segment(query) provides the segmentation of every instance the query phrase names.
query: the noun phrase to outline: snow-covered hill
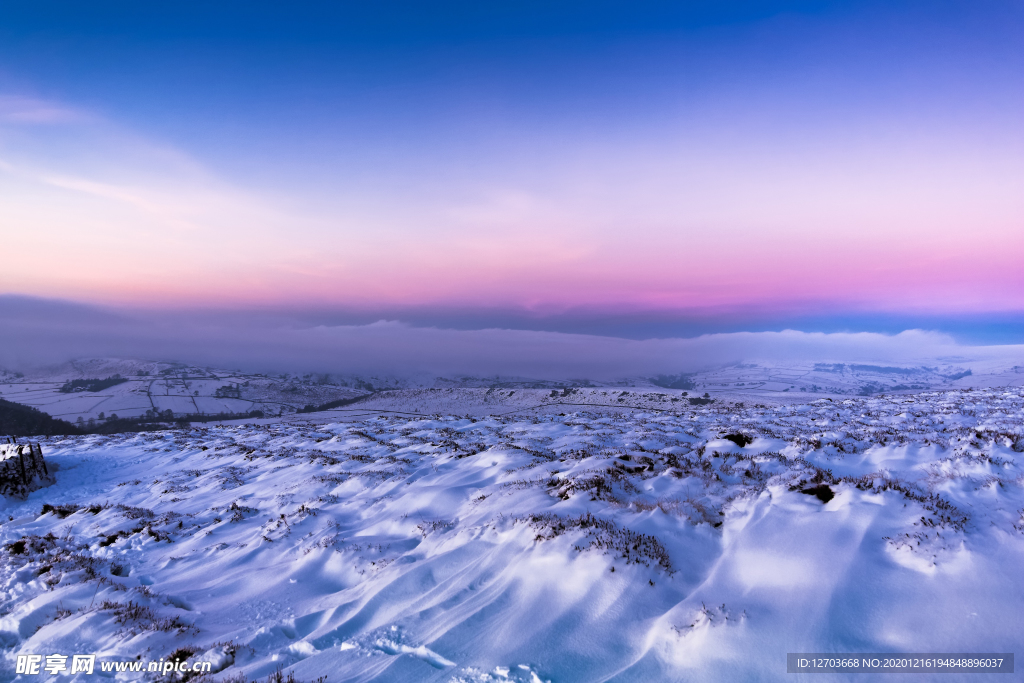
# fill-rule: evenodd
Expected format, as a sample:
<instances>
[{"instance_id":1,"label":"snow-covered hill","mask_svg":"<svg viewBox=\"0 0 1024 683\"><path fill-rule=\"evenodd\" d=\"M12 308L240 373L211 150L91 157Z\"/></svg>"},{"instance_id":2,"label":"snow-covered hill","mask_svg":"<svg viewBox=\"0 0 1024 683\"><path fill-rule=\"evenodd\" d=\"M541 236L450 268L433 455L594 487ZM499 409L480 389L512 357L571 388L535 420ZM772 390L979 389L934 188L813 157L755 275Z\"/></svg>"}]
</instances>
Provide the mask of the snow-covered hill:
<instances>
[{"instance_id":1,"label":"snow-covered hill","mask_svg":"<svg viewBox=\"0 0 1024 683\"><path fill-rule=\"evenodd\" d=\"M784 680L787 652L1011 652L1019 648L1024 619L1019 567L1024 566L1024 392L1015 388L828 400L799 405L676 404L664 411L571 412L483 417L381 415L363 421L222 426L151 434L41 440L48 463L57 466L57 484L3 504L0 621L4 680L12 678L17 654L98 653L101 660L166 658L176 650L213 663L215 680L263 679L281 666L303 681L531 681ZM951 673L942 680L975 680Z\"/></svg>"}]
</instances>

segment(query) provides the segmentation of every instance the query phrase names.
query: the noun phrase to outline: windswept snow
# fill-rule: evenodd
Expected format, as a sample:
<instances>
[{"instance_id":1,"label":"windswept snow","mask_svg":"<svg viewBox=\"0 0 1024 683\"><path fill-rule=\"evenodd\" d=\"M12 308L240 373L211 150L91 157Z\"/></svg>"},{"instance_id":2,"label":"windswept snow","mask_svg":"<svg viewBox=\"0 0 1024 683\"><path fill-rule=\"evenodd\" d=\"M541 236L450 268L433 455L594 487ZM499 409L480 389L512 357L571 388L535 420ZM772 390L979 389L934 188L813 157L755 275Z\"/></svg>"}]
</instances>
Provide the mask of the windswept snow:
<instances>
[{"instance_id":1,"label":"windswept snow","mask_svg":"<svg viewBox=\"0 0 1024 683\"><path fill-rule=\"evenodd\" d=\"M0 611L1 680L11 679L17 653L97 653L103 658L160 659L185 646L215 665L215 678L265 677L282 665L303 681L326 675L328 681L733 681L785 679L786 652L1010 652L1019 649L1024 622L1020 567L1024 566L1024 391L1014 388L827 400L788 406L675 403L661 411L575 412L474 417L383 414L357 422L238 425L145 434L42 440L47 462L57 466L55 485L3 503ZM942 680L974 680L953 673Z\"/></svg>"}]
</instances>

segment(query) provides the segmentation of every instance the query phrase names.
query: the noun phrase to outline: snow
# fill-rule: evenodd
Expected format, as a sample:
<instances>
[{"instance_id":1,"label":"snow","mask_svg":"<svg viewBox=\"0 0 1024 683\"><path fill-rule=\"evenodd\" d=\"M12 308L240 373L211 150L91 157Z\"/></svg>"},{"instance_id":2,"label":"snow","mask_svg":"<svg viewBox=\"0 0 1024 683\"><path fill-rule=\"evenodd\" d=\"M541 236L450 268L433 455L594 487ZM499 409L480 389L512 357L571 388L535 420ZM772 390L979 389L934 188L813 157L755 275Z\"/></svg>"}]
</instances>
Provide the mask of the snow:
<instances>
[{"instance_id":1,"label":"snow","mask_svg":"<svg viewBox=\"0 0 1024 683\"><path fill-rule=\"evenodd\" d=\"M115 359L89 359L74 361L55 368L45 368L24 374L0 370L0 398L35 407L55 417L72 421L104 418L99 416L138 417L151 410L162 413L169 410L178 415L233 413L245 414L255 410L274 415L341 399L349 399L366 394L368 390L356 388L343 378L335 378L336 384L326 382L324 376L280 375L272 378L261 374L249 374L195 367L174 363L161 363ZM60 388L69 380L105 378L117 374L127 381L98 391L61 392ZM224 395L224 388L238 392L238 398Z\"/></svg>"},{"instance_id":2,"label":"snow","mask_svg":"<svg viewBox=\"0 0 1024 683\"><path fill-rule=\"evenodd\" d=\"M370 395L363 408L426 414L435 413L484 414L558 404L573 409L592 407L606 408L611 404L650 409L667 407L656 402L687 395L691 398L708 393L716 399L795 404L822 397L915 393L956 388L982 388L1024 385L1024 369L1018 356L987 358L977 354L969 358L925 358L899 366L879 364L824 362L751 362L733 363L673 377L627 377L605 383L584 379L543 380L505 377L378 377L304 374L267 375L170 363L106 358L77 360L58 367L40 369L23 375L0 369L0 398L34 406L53 416L72 421L108 416L137 417L151 410L181 415L260 412L277 417L334 401ZM59 389L67 380L108 377L118 373L128 381L97 392L60 393ZM666 389L666 380L676 380L688 389ZM238 397L224 394L225 389L238 392Z\"/></svg>"},{"instance_id":3,"label":"snow","mask_svg":"<svg viewBox=\"0 0 1024 683\"><path fill-rule=\"evenodd\" d=\"M1009 388L828 399L793 405L719 401L704 406L649 397L632 407L547 405L536 395L538 409L500 414L483 394L433 392L440 405L477 406L482 412L428 415L374 412L312 414L296 419L143 434L42 439L58 483L1 505L0 680L13 679L17 653L97 653L103 658L158 659L188 645L221 676L266 677L281 665L305 682L326 674L329 681L703 681L784 679L787 652L1013 652L1024 626L1020 570L1024 563L1024 390ZM406 396L428 411L431 393ZM947 674L942 680L973 680L969 675ZM820 674L815 680L847 680L840 675ZM43 503L64 508L41 515Z\"/></svg>"}]
</instances>

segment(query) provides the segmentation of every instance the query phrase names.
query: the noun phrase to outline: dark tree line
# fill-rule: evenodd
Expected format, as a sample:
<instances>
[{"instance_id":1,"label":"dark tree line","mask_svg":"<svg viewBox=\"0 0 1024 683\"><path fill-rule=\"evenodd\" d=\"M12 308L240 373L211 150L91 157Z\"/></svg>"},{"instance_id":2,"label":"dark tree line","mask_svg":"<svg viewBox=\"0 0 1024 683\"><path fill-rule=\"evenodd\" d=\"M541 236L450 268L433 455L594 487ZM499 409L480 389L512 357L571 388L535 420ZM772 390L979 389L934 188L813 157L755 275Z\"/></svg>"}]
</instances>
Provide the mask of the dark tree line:
<instances>
[{"instance_id":1,"label":"dark tree line","mask_svg":"<svg viewBox=\"0 0 1024 683\"><path fill-rule=\"evenodd\" d=\"M45 436L83 433L82 429L68 422L51 416L32 407L0 399L0 434L7 436Z\"/></svg>"},{"instance_id":2,"label":"dark tree line","mask_svg":"<svg viewBox=\"0 0 1024 683\"><path fill-rule=\"evenodd\" d=\"M104 379L83 379L69 380L57 390L63 393L71 393L81 391L97 392L128 381L119 375L114 375Z\"/></svg>"},{"instance_id":3,"label":"dark tree line","mask_svg":"<svg viewBox=\"0 0 1024 683\"><path fill-rule=\"evenodd\" d=\"M77 425L54 417L32 407L0 399L0 436L22 437L27 436L47 436L93 434L108 434L162 430L188 427L190 423L262 418L264 413L258 410L243 413L187 414L175 415L170 409L160 412L151 410L145 414L137 417L123 418L112 415L106 419L84 421L81 417Z\"/></svg>"}]
</instances>

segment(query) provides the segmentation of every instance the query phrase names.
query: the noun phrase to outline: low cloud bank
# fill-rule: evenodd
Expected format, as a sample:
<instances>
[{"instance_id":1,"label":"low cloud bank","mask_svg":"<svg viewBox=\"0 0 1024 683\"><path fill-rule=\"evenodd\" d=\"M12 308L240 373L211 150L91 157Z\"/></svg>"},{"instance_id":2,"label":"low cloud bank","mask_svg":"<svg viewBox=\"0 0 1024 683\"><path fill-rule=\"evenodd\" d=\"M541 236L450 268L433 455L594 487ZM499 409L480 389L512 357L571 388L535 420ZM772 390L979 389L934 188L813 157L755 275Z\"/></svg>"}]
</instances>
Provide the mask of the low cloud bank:
<instances>
[{"instance_id":1,"label":"low cloud bank","mask_svg":"<svg viewBox=\"0 0 1024 683\"><path fill-rule=\"evenodd\" d=\"M942 333L912 330L893 335L873 333L809 333L794 330L713 334L690 338L635 340L593 335L503 329L459 330L412 326L390 320L363 325L311 326L286 318L240 313L225 315L110 311L64 302L0 296L0 365L13 369L27 369L84 357L115 357L181 361L198 365L272 372L321 372L393 375L497 375L555 379L604 379L695 371L733 362L858 362L908 365L977 362L1024 363L1024 346L964 346Z\"/></svg>"}]
</instances>

